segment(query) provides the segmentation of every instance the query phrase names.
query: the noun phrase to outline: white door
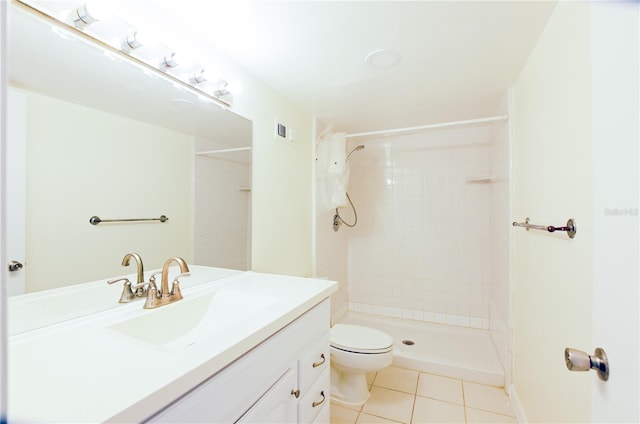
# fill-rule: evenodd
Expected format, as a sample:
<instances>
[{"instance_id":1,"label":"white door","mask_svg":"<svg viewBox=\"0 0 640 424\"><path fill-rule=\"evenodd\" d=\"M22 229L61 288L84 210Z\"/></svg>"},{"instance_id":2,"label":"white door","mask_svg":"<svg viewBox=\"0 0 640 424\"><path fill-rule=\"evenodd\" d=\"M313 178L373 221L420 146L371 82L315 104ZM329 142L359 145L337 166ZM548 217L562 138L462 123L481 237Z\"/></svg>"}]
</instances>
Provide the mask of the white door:
<instances>
[{"instance_id":1,"label":"white door","mask_svg":"<svg viewBox=\"0 0 640 424\"><path fill-rule=\"evenodd\" d=\"M7 179L6 194L6 223L7 227L6 240L7 251L6 252L7 264L2 264L4 270L7 274L7 292L9 296L25 293L26 255L25 247L26 179L26 119L27 97L23 92L13 89L8 89L6 114L7 118L6 175Z\"/></svg>"},{"instance_id":2,"label":"white door","mask_svg":"<svg viewBox=\"0 0 640 424\"><path fill-rule=\"evenodd\" d=\"M638 247L639 165L640 108L639 61L640 39L639 25L640 7L637 2L593 2L591 8L592 51L594 170L595 179L594 190L594 249L593 346L582 347L592 353L594 348L601 347L607 354L610 366L610 378L605 382L593 377L591 422L639 422L639 313L639 251Z\"/></svg>"}]
</instances>

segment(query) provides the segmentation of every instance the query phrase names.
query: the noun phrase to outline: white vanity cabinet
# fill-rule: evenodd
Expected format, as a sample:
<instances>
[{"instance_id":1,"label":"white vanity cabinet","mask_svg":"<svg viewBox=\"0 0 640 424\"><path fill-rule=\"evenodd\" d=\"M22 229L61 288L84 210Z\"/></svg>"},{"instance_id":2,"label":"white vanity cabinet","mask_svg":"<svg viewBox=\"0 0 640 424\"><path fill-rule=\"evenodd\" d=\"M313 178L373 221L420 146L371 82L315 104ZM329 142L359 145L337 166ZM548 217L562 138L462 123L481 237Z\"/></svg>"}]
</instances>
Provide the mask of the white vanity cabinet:
<instances>
[{"instance_id":1,"label":"white vanity cabinet","mask_svg":"<svg viewBox=\"0 0 640 424\"><path fill-rule=\"evenodd\" d=\"M149 422L217 422L224 423L243 422L248 423L265 422L294 423L329 422L329 325L330 309L329 300L326 299L281 329L222 370L210 377L146 421Z\"/></svg>"}]
</instances>

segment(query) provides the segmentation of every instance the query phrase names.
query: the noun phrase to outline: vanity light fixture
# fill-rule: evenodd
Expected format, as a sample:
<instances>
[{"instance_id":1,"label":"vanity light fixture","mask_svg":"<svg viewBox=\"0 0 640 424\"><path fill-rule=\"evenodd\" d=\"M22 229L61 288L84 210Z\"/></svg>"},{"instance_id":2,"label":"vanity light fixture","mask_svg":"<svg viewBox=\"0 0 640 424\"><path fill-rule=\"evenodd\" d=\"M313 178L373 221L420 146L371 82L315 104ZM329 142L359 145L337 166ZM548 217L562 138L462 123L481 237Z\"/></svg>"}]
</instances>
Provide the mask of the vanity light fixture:
<instances>
[{"instance_id":1,"label":"vanity light fixture","mask_svg":"<svg viewBox=\"0 0 640 424\"><path fill-rule=\"evenodd\" d=\"M218 87L214 92L214 96L224 96L232 94L238 94L242 92L243 87L239 82L235 81L222 81Z\"/></svg>"},{"instance_id":2,"label":"vanity light fixture","mask_svg":"<svg viewBox=\"0 0 640 424\"><path fill-rule=\"evenodd\" d=\"M140 35L138 31L136 31L123 38L121 42L121 46L124 51L129 51L137 49L143 46L148 44L148 41L144 37Z\"/></svg>"},{"instance_id":3,"label":"vanity light fixture","mask_svg":"<svg viewBox=\"0 0 640 424\"><path fill-rule=\"evenodd\" d=\"M175 68L188 69L194 66L194 61L182 54L180 54L174 51L174 52L164 56L160 63L160 68L166 71Z\"/></svg>"},{"instance_id":4,"label":"vanity light fixture","mask_svg":"<svg viewBox=\"0 0 640 424\"><path fill-rule=\"evenodd\" d=\"M209 80L207 77L205 70L204 69L191 75L190 79L189 77L189 82L193 85L195 85L207 82Z\"/></svg>"},{"instance_id":5,"label":"vanity light fixture","mask_svg":"<svg viewBox=\"0 0 640 424\"><path fill-rule=\"evenodd\" d=\"M172 80L175 86L182 90L191 91L202 98L212 100L223 109L232 106L233 96L242 92L242 85L236 81L227 81L220 78L215 66L203 66L202 62L190 60L189 54L178 53L162 41L160 36L156 37L156 31L152 26L142 31L125 20L114 7L115 0L83 0L84 4L55 15L39 7L29 4L23 0L17 0L26 7L34 9L56 20L63 25L103 44L109 57L114 60L121 60L127 57L137 63L148 74L156 79L162 75ZM87 29L96 22L102 23ZM56 31L63 37L64 31ZM203 68L215 70L205 72Z\"/></svg>"},{"instance_id":6,"label":"vanity light fixture","mask_svg":"<svg viewBox=\"0 0 640 424\"><path fill-rule=\"evenodd\" d=\"M177 59L177 54L174 52L166 56L165 55L160 64L161 67L165 69L170 69L178 66L180 64L179 63Z\"/></svg>"},{"instance_id":7,"label":"vanity light fixture","mask_svg":"<svg viewBox=\"0 0 640 424\"><path fill-rule=\"evenodd\" d=\"M223 82L214 90L214 95L220 97L218 96L223 96L231 94L231 90L230 92L228 88L229 83L225 81L221 81Z\"/></svg>"},{"instance_id":8,"label":"vanity light fixture","mask_svg":"<svg viewBox=\"0 0 640 424\"><path fill-rule=\"evenodd\" d=\"M110 1L106 0L98 1L100 0L95 0L93 1L89 1L75 9L71 14L71 18L74 26L77 28L82 29L96 22L107 20L113 17L113 10L111 7Z\"/></svg>"}]
</instances>

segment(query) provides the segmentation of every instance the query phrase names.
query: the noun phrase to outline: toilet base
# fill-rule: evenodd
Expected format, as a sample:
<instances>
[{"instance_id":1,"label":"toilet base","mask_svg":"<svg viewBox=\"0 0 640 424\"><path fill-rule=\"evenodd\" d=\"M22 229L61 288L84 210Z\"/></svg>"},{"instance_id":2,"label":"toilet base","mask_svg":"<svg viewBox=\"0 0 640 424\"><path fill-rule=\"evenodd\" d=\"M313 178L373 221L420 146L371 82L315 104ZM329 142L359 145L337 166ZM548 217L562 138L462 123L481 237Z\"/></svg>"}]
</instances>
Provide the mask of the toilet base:
<instances>
[{"instance_id":1,"label":"toilet base","mask_svg":"<svg viewBox=\"0 0 640 424\"><path fill-rule=\"evenodd\" d=\"M336 404L346 406L361 406L367 401L370 395L365 373L356 373L352 372L346 373L339 370L332 363L331 368L331 401Z\"/></svg>"}]
</instances>

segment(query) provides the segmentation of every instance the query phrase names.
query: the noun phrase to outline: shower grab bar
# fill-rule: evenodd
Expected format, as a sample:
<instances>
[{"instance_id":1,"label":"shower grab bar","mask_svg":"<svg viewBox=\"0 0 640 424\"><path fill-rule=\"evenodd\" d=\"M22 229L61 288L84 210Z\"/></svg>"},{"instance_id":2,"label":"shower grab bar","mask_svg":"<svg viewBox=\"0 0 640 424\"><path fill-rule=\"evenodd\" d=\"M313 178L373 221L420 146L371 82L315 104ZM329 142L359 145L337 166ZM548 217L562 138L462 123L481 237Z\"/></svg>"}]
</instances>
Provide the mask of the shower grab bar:
<instances>
[{"instance_id":1,"label":"shower grab bar","mask_svg":"<svg viewBox=\"0 0 640 424\"><path fill-rule=\"evenodd\" d=\"M527 231L533 229L547 231L551 233L558 231L566 231L569 238L574 238L577 231L577 227L574 219L569 219L566 224L566 226L558 227L554 226L550 226L536 225L530 223L530 219L531 218L527 217L524 223L513 222L512 225L515 227L524 227Z\"/></svg>"},{"instance_id":2,"label":"shower grab bar","mask_svg":"<svg viewBox=\"0 0 640 424\"><path fill-rule=\"evenodd\" d=\"M168 216L162 215L158 218L147 218L125 219L102 219L97 216L92 216L89 220L90 224L95 225L102 223L125 222L138 222L155 221L159 221L163 223L169 220Z\"/></svg>"}]
</instances>

